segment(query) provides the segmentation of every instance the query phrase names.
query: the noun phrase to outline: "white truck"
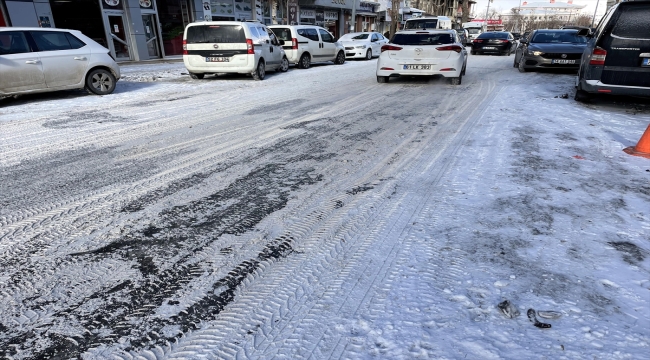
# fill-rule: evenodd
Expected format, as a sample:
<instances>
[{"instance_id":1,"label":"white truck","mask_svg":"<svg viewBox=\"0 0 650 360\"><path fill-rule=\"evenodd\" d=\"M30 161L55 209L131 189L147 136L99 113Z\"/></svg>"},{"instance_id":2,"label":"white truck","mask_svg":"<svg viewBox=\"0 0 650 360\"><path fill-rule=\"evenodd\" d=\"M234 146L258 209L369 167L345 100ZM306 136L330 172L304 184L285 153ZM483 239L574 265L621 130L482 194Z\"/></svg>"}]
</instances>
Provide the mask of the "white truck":
<instances>
[{"instance_id":1,"label":"white truck","mask_svg":"<svg viewBox=\"0 0 650 360\"><path fill-rule=\"evenodd\" d=\"M433 29L452 29L452 21L449 17L443 16L437 16L433 17L429 16L421 17L407 19L404 25L404 30Z\"/></svg>"},{"instance_id":2,"label":"white truck","mask_svg":"<svg viewBox=\"0 0 650 360\"><path fill-rule=\"evenodd\" d=\"M467 22L469 23L464 23L462 24L463 28L467 29L469 34L469 39L468 39L470 42L477 38L480 34L487 31L487 25L483 22Z\"/></svg>"}]
</instances>

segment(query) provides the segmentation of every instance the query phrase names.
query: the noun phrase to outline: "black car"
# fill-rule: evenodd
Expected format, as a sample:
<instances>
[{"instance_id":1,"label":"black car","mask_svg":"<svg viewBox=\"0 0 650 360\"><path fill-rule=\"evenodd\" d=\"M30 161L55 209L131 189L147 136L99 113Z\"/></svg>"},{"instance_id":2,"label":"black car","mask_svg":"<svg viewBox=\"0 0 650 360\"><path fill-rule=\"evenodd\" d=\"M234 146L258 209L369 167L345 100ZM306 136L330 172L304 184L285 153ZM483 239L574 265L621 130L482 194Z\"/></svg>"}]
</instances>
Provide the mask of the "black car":
<instances>
[{"instance_id":1,"label":"black car","mask_svg":"<svg viewBox=\"0 0 650 360\"><path fill-rule=\"evenodd\" d=\"M596 93L641 96L650 97L650 1L623 1L612 7L602 19L594 32L583 30L579 33L589 40L580 62L575 99L579 101L588 101L591 94Z\"/></svg>"},{"instance_id":2,"label":"black car","mask_svg":"<svg viewBox=\"0 0 650 360\"><path fill-rule=\"evenodd\" d=\"M508 32L487 32L480 34L474 41L473 39L471 53L472 55L488 53L502 55L510 55L515 48L515 40L512 34Z\"/></svg>"},{"instance_id":3,"label":"black car","mask_svg":"<svg viewBox=\"0 0 650 360\"><path fill-rule=\"evenodd\" d=\"M577 70L580 64L580 59L586 47L586 38L578 35L578 30L556 30L547 29L543 30L536 30L531 34L529 38L520 40L520 45L516 51L513 67L518 67L521 72L523 72L539 69L560 68Z\"/></svg>"}]
</instances>

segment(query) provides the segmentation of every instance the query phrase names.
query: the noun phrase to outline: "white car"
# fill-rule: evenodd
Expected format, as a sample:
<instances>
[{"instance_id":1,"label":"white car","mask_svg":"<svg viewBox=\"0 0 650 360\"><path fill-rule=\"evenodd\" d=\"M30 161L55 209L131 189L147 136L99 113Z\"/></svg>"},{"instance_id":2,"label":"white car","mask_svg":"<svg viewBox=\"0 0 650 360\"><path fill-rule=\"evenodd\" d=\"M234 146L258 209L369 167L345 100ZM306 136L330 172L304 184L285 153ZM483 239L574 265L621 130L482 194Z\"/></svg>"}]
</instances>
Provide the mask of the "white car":
<instances>
[{"instance_id":1,"label":"white car","mask_svg":"<svg viewBox=\"0 0 650 360\"><path fill-rule=\"evenodd\" d=\"M382 34L375 32L359 32L355 33L344 34L338 41L345 47L345 52L346 58L364 58L368 60L372 59L372 57L379 56L381 52L381 47L389 42Z\"/></svg>"},{"instance_id":2,"label":"white car","mask_svg":"<svg viewBox=\"0 0 650 360\"><path fill-rule=\"evenodd\" d=\"M241 22L237 21L209 21L188 24L183 35L183 59L185 66L193 79L203 79L206 74L229 73L251 74L255 80L264 80L267 70L286 72L290 66L282 46L284 42L278 40L274 34L264 25L256 21Z\"/></svg>"},{"instance_id":3,"label":"white car","mask_svg":"<svg viewBox=\"0 0 650 360\"><path fill-rule=\"evenodd\" d=\"M279 39L285 42L284 48L290 63L295 64L300 68L305 69L309 68L313 62L320 62L331 61L335 64L340 65L345 62L344 48L340 43L336 41L335 37L325 29L318 26L310 25L271 25L269 27Z\"/></svg>"},{"instance_id":4,"label":"white car","mask_svg":"<svg viewBox=\"0 0 650 360\"><path fill-rule=\"evenodd\" d=\"M467 51L461 43L455 30L410 30L396 32L390 43L381 47L382 52L377 63L376 75L378 83L387 83L390 76L424 76L441 75L450 79L453 85L460 85L466 68L467 56Z\"/></svg>"},{"instance_id":5,"label":"white car","mask_svg":"<svg viewBox=\"0 0 650 360\"><path fill-rule=\"evenodd\" d=\"M0 97L5 96L73 89L86 89L95 94L104 95L112 93L120 76L120 69L106 48L76 30L46 28L0 27Z\"/></svg>"}]
</instances>

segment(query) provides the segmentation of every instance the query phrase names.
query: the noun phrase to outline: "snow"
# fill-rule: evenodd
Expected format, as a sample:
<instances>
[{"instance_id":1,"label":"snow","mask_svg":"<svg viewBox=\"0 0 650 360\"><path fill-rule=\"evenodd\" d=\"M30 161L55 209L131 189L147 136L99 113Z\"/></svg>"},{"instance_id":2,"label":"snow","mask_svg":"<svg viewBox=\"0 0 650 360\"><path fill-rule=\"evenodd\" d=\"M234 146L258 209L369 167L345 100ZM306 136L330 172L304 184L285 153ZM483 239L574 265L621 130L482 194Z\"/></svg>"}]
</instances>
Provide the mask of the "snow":
<instances>
[{"instance_id":1,"label":"snow","mask_svg":"<svg viewBox=\"0 0 650 360\"><path fill-rule=\"evenodd\" d=\"M636 143L650 121L650 108L638 100L606 98L589 105L573 102L573 74L521 73L512 68L512 57L471 56L462 86L454 87L441 80L393 79L387 84L375 83L375 61L356 61L268 75L262 83L236 75L190 81L181 62L122 66L122 78L114 95L99 97L76 91L0 100L0 344L3 356L16 359L46 357L121 358L294 359L302 358L463 359L584 358L643 359L650 353L650 161L625 154L622 149ZM508 319L496 305L508 299L520 312ZM548 330L533 326L526 312L535 308L538 321L553 325Z\"/></svg>"}]
</instances>

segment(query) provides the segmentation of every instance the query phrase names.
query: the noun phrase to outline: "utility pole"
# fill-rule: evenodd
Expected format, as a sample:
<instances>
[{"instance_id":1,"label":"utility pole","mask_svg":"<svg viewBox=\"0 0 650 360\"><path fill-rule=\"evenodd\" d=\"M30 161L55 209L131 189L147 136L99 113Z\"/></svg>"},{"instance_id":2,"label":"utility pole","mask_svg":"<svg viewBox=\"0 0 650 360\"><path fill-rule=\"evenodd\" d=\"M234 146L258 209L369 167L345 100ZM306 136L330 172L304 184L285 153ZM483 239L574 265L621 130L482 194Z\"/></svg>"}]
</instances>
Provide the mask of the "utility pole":
<instances>
[{"instance_id":1,"label":"utility pole","mask_svg":"<svg viewBox=\"0 0 650 360\"><path fill-rule=\"evenodd\" d=\"M486 26L486 32L488 29L488 25L489 21L488 17L489 13L490 4L492 1L493 0L488 0L488 4L486 14L485 20Z\"/></svg>"},{"instance_id":2,"label":"utility pole","mask_svg":"<svg viewBox=\"0 0 650 360\"><path fill-rule=\"evenodd\" d=\"M517 20L516 24L517 32L521 32L520 22L521 14L521 0L520 0L517 14Z\"/></svg>"},{"instance_id":3,"label":"utility pole","mask_svg":"<svg viewBox=\"0 0 650 360\"><path fill-rule=\"evenodd\" d=\"M595 27L594 26L595 19L599 4L599 0L597 0L596 8L594 12L593 18L592 19L591 28Z\"/></svg>"}]
</instances>

